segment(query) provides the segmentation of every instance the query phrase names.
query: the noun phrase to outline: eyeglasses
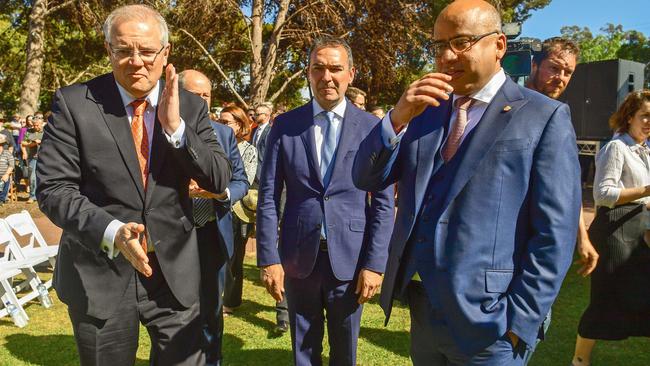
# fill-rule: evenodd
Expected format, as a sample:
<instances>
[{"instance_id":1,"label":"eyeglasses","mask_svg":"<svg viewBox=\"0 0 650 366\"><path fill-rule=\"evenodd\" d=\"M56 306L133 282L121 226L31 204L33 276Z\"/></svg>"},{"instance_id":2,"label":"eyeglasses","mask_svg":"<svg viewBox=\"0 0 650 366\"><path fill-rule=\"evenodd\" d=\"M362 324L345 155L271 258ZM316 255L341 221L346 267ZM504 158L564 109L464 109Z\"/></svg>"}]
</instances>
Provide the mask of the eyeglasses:
<instances>
[{"instance_id":1,"label":"eyeglasses","mask_svg":"<svg viewBox=\"0 0 650 366\"><path fill-rule=\"evenodd\" d=\"M111 44L108 45L112 55L118 60L121 61L132 58L136 55L139 56L143 63L152 64L160 53L168 46L166 45L161 47L161 49L157 51L151 49L137 50L130 48L115 48L115 50Z\"/></svg>"},{"instance_id":2,"label":"eyeglasses","mask_svg":"<svg viewBox=\"0 0 650 366\"><path fill-rule=\"evenodd\" d=\"M467 51L475 44L482 39L490 35L494 34L498 34L501 32L496 30L484 34L472 36L459 36L451 39L447 41L434 41L432 45L435 56L438 57L442 55L444 51L448 48L456 54L459 54Z\"/></svg>"}]
</instances>

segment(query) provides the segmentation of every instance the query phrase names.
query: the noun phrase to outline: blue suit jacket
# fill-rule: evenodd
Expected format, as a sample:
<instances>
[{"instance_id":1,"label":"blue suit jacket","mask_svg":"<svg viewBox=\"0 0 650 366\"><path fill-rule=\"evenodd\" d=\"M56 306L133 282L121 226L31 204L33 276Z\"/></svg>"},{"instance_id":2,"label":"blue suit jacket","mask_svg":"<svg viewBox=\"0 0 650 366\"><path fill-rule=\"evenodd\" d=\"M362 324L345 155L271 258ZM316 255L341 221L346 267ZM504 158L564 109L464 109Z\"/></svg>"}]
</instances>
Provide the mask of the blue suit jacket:
<instances>
[{"instance_id":1,"label":"blue suit jacket","mask_svg":"<svg viewBox=\"0 0 650 366\"><path fill-rule=\"evenodd\" d=\"M431 224L435 234L433 271L423 282L429 296L437 300L461 349L470 354L481 351L510 329L528 344L534 344L540 326L558 293L571 261L575 242L581 199L579 169L575 136L567 106L517 85L508 79L491 102L473 133L443 205L441 218ZM439 149L451 111L450 102L443 102L439 108L429 108L411 121L397 148L393 150L385 148L381 138L381 124L362 142L353 171L355 185L364 190L377 190L399 181L399 205L380 302L389 320L393 297L399 296L410 279L404 273L413 241L413 228L424 200L425 191L433 172L442 165Z\"/></svg>"},{"instance_id":2,"label":"blue suit jacket","mask_svg":"<svg viewBox=\"0 0 650 366\"><path fill-rule=\"evenodd\" d=\"M319 248L320 234L324 214L328 225L328 252L334 275L338 280L351 281L358 269L364 268L383 273L386 264L388 243L394 217L394 200L392 187L373 192L370 201L366 192L358 189L353 185L351 172L353 161L360 143L378 122L377 118L360 110L348 102L343 122L330 183L327 188L323 187L316 150L312 102L277 117L267 139L267 148L262 169L257 216L257 257L259 266L282 263L286 274L295 278L304 278L310 275L314 267ZM281 191L286 184L286 201L281 226L280 241L277 240L278 216Z\"/></svg>"},{"instance_id":3,"label":"blue suit jacket","mask_svg":"<svg viewBox=\"0 0 650 366\"><path fill-rule=\"evenodd\" d=\"M231 163L232 171L232 177L228 185L228 189L230 192L230 201L223 201L213 200L217 217L217 222L219 229L219 234L222 240L220 242L224 245L223 252L228 254L228 258L232 257L234 249L234 244L231 206L246 195L249 185L241 157L233 131L230 127L212 121L211 125L219 142L223 148Z\"/></svg>"}]
</instances>

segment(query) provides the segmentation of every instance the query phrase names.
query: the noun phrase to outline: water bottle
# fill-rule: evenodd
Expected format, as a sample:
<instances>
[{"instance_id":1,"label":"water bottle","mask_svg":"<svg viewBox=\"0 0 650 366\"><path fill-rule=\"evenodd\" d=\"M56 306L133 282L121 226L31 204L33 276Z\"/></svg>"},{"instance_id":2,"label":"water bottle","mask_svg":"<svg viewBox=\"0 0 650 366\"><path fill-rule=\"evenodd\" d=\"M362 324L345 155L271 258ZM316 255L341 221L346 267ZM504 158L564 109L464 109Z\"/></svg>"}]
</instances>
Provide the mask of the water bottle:
<instances>
[{"instance_id":1,"label":"water bottle","mask_svg":"<svg viewBox=\"0 0 650 366\"><path fill-rule=\"evenodd\" d=\"M27 324L27 320L22 312L19 311L18 307L17 307L12 303L8 301L5 305L5 306L15 325L21 328L25 327Z\"/></svg>"},{"instance_id":2,"label":"water bottle","mask_svg":"<svg viewBox=\"0 0 650 366\"><path fill-rule=\"evenodd\" d=\"M48 291L44 284L40 283L37 287L37 288L39 295L39 299L41 303L41 305L45 308L49 308L53 305L52 300L48 293Z\"/></svg>"}]
</instances>

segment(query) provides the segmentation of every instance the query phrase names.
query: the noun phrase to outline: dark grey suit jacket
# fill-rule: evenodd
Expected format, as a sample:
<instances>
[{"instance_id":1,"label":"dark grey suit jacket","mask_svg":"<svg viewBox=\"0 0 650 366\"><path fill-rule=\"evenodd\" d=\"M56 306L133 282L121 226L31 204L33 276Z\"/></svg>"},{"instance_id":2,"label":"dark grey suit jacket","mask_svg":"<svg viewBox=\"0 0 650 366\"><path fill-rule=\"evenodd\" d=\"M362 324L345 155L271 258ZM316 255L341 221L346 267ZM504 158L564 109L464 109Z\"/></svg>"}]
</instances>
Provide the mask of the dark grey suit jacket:
<instances>
[{"instance_id":1,"label":"dark grey suit jacket","mask_svg":"<svg viewBox=\"0 0 650 366\"><path fill-rule=\"evenodd\" d=\"M122 254L111 260L100 248L105 229L112 220L143 223L149 234L149 245L153 245L164 276L173 294L182 305L188 306L198 301L200 280L198 250L192 216L192 204L188 194L189 179L194 179L203 189L221 193L230 181L231 173L230 165L210 126L206 104L202 99L180 89L180 114L186 125L184 147L174 148L167 140L157 119L152 141L147 189L143 185L127 115L112 74L106 74L87 82L59 89L54 96L52 115L46 127L37 165L37 196L40 208L55 224L63 229L54 281L58 296L72 309L102 319L111 317L135 271Z\"/></svg>"}]
</instances>

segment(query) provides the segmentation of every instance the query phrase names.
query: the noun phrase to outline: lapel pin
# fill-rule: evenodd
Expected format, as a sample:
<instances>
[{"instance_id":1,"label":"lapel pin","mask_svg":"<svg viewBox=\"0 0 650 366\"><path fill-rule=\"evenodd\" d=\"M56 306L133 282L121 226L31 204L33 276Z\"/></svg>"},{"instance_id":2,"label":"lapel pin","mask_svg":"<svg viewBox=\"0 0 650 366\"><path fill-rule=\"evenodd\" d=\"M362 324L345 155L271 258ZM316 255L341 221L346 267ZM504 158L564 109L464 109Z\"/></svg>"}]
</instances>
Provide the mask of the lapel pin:
<instances>
[{"instance_id":1,"label":"lapel pin","mask_svg":"<svg viewBox=\"0 0 650 366\"><path fill-rule=\"evenodd\" d=\"M503 112L507 112L511 110L512 108L511 106L507 105L503 108Z\"/></svg>"}]
</instances>

